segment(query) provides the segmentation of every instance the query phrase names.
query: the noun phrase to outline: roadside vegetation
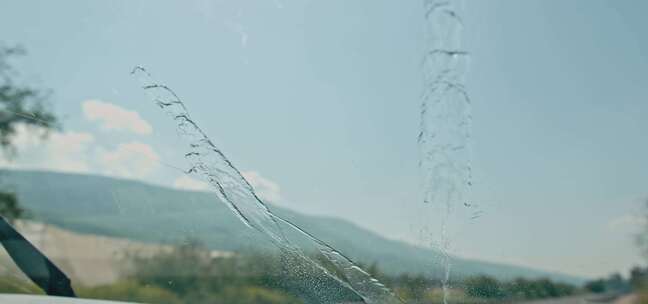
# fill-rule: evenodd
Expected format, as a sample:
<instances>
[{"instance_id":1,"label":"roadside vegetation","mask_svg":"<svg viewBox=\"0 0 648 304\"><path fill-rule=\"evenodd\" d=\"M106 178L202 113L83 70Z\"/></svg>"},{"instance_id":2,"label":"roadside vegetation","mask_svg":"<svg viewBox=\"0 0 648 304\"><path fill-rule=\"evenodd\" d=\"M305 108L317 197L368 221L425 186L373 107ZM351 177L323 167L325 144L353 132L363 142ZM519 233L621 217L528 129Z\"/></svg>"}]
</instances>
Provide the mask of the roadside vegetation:
<instances>
[{"instance_id":1,"label":"roadside vegetation","mask_svg":"<svg viewBox=\"0 0 648 304\"><path fill-rule=\"evenodd\" d=\"M637 296L637 304L648 304L648 266L640 267L637 266L631 269L630 273L629 284ZM644 258L644 261L648 261L648 198L644 205L644 213L642 217L643 223L643 229L636 237L637 244Z\"/></svg>"},{"instance_id":2,"label":"roadside vegetation","mask_svg":"<svg viewBox=\"0 0 648 304\"><path fill-rule=\"evenodd\" d=\"M50 95L49 90L25 84L20 81L20 73L14 67L15 59L26 55L27 51L22 46L8 46L0 42L0 157L7 162L13 160L18 152L14 144L15 137L20 127L24 127L29 131L39 132L43 136L48 136L48 131L60 128L57 118L49 108L48 103ZM21 208L14 192L0 188L0 214L11 224L17 219L27 217L27 211ZM0 184L4 181L0 175Z\"/></svg>"},{"instance_id":3,"label":"roadside vegetation","mask_svg":"<svg viewBox=\"0 0 648 304\"><path fill-rule=\"evenodd\" d=\"M324 295L334 303L353 303L359 298L335 282L324 280L318 271L304 267L284 257L259 254L240 254L232 256L215 255L198 242L188 241L168 251L145 257L134 253L127 256L120 280L108 285L88 287L77 283L74 289L80 297L160 304L192 303L265 304L281 304L316 303L315 297ZM542 279L533 280L519 279L507 282L501 282L492 277L482 275L451 282L451 303L510 303L525 300L567 296L583 291L573 286ZM419 304L442 303L443 297L439 280L420 275L404 274L393 276L383 273L376 263L362 266L374 276L394 290L406 303ZM18 293L41 294L39 290L29 282L12 277L2 277L0 281L0 293ZM314 295L310 291L318 289L322 292ZM321 258L313 254L312 258Z\"/></svg>"},{"instance_id":4,"label":"roadside vegetation","mask_svg":"<svg viewBox=\"0 0 648 304\"><path fill-rule=\"evenodd\" d=\"M637 304L648 304L648 267L634 267L630 272L630 276L629 283L632 288L637 294Z\"/></svg>"}]
</instances>

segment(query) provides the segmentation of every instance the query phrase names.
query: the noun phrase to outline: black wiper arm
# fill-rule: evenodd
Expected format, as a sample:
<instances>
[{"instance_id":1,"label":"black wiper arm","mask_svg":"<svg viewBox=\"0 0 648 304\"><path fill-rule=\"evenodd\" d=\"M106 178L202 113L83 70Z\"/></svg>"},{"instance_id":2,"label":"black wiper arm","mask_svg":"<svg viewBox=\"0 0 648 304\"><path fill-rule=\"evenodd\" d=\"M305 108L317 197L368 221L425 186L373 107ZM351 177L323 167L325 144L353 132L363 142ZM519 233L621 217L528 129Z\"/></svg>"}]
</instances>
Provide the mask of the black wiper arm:
<instances>
[{"instance_id":1,"label":"black wiper arm","mask_svg":"<svg viewBox=\"0 0 648 304\"><path fill-rule=\"evenodd\" d=\"M0 242L18 267L37 285L48 295L70 297L75 297L70 280L60 269L10 225L1 215L0 218Z\"/></svg>"}]
</instances>

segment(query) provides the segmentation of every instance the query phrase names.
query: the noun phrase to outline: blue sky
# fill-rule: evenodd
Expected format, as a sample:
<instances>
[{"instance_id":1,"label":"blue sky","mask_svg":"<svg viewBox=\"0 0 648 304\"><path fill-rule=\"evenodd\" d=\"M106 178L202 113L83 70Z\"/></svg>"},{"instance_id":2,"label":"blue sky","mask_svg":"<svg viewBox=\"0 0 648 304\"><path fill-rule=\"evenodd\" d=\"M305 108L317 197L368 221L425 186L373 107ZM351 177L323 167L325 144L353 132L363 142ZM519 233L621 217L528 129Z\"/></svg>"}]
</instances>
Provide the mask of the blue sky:
<instances>
[{"instance_id":1,"label":"blue sky","mask_svg":"<svg viewBox=\"0 0 648 304\"><path fill-rule=\"evenodd\" d=\"M422 203L416 139L421 88L422 12L420 1L393 1L224 0L218 1L116 1L72 2L25 1L0 4L0 36L5 43L21 43L30 53L17 62L24 80L53 89L52 106L62 116L65 129L45 150L25 139L25 152L15 166L73 170L136 178L166 185L191 185L173 166L184 167L172 122L150 103L129 73L132 66L143 65L159 80L173 87L185 101L196 120L271 201L306 213L339 216L390 237L418 243L422 231L434 230L440 217ZM589 276L602 275L640 263L631 236L638 231L648 176L648 84L644 73L648 67L648 26L642 15L648 5L640 1L497 1L464 1L465 44L472 57L466 85L473 99L475 185L471 199L484 213L479 219L467 221L453 239L456 254L480 259L513 263ZM130 127L110 128L118 116L117 124Z\"/></svg>"}]
</instances>

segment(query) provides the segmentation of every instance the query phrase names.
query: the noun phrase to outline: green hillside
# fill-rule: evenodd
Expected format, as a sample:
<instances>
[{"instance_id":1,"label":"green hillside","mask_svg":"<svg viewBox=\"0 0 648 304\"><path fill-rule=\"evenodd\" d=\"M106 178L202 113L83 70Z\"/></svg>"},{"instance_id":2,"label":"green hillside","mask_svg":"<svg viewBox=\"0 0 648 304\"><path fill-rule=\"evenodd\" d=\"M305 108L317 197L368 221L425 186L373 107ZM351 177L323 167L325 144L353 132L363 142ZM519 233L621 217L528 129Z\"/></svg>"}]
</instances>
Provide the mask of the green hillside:
<instances>
[{"instance_id":1,"label":"green hillside","mask_svg":"<svg viewBox=\"0 0 648 304\"><path fill-rule=\"evenodd\" d=\"M3 186L16 192L20 201L30 212L33 217L63 228L78 232L120 237L146 242L165 243L175 243L190 238L199 239L212 249L232 251L255 250L273 250L272 244L243 225L223 203L219 202L213 193L185 191L151 185L140 182L98 176L36 171L2 171L0 176ZM384 238L377 234L340 219L305 215L285 209L271 206L273 211L327 242L357 261L368 263L377 262L384 271L392 274L405 272L418 273L424 270L431 276L441 276L439 252ZM583 279L571 276L540 271L522 267L456 258L453 262L453 271L456 276L488 274L500 279L549 277L554 280L577 284L582 283Z\"/></svg>"}]
</instances>

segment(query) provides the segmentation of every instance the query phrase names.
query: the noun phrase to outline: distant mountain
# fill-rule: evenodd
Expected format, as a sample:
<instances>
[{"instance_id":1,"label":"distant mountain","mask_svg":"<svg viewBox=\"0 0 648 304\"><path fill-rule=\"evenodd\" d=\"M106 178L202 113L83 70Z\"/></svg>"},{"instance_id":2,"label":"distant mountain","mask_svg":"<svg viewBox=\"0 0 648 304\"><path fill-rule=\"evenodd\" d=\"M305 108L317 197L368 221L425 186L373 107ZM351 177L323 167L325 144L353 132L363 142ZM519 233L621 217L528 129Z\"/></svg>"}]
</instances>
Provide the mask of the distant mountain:
<instances>
[{"instance_id":1,"label":"distant mountain","mask_svg":"<svg viewBox=\"0 0 648 304\"><path fill-rule=\"evenodd\" d=\"M202 240L210 249L230 251L257 250L274 250L269 242L242 224L230 210L213 193L176 190L135 181L118 179L100 176L36 171L1 171L0 177L3 187L16 192L21 204L30 211L34 218L76 232L118 237L144 242L170 244L192 238ZM423 271L433 275L442 275L439 252L384 238L377 234L361 228L349 222L336 218L305 215L287 209L271 206L273 211L308 231L357 261L368 263L376 262L387 273L419 273ZM458 277L479 274L488 274L501 279L520 277L530 278L547 277L557 281L579 284L583 282L583 278L510 265L455 258L452 262L454 275Z\"/></svg>"}]
</instances>

